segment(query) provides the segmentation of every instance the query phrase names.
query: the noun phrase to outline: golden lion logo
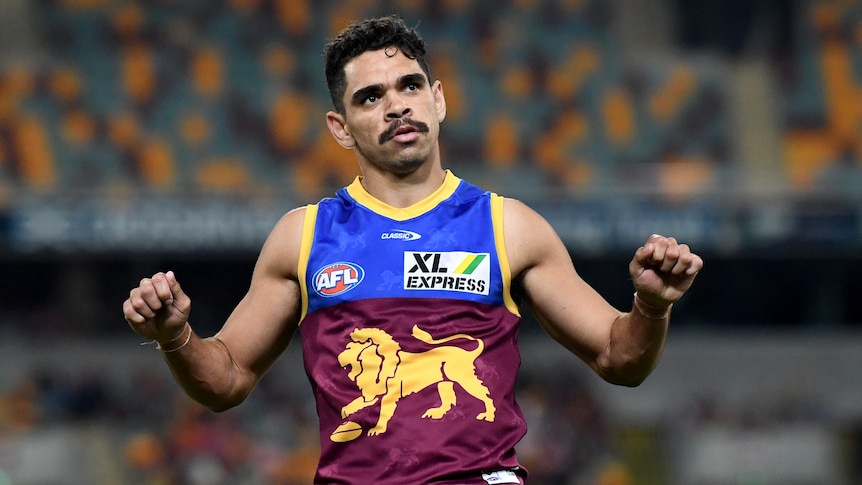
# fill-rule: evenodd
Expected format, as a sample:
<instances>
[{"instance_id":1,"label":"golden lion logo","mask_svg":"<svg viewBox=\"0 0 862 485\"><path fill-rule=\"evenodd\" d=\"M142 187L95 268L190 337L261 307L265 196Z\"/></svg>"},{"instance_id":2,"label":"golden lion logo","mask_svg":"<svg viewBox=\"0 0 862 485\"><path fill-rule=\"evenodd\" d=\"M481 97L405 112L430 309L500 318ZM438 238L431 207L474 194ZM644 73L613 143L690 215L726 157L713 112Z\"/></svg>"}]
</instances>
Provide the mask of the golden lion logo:
<instances>
[{"instance_id":1,"label":"golden lion logo","mask_svg":"<svg viewBox=\"0 0 862 485\"><path fill-rule=\"evenodd\" d=\"M350 367L348 377L355 382L361 392L360 396L342 408L341 417L346 418L360 410L380 402L379 422L366 433L372 436L384 433L400 399L435 384L441 401L440 406L430 408L423 414L423 418L440 419L456 404L455 383L459 384L469 394L484 403L485 410L475 418L493 423L496 409L486 387L476 374L475 361L484 351L484 341L465 334L459 334L437 339L415 325L412 334L416 339L436 347L424 352L414 353L402 351L399 344L387 333L379 329L371 328L355 329L350 334L351 341L339 355L338 360L342 367ZM355 422L346 421L331 436L332 441L343 442L355 439L362 433ZM477 342L477 347L472 352L455 346L441 345L457 339L465 339Z\"/></svg>"}]
</instances>

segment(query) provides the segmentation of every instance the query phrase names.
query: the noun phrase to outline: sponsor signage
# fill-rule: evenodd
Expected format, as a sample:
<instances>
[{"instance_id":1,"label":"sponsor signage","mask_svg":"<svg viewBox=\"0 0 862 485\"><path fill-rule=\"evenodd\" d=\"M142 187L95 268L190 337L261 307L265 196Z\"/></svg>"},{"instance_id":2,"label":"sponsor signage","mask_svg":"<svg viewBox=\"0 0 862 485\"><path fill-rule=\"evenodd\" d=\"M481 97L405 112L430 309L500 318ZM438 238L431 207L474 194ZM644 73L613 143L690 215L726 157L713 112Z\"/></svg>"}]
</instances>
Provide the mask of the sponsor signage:
<instances>
[{"instance_id":1,"label":"sponsor signage","mask_svg":"<svg viewBox=\"0 0 862 485\"><path fill-rule=\"evenodd\" d=\"M457 251L449 252L420 252L404 251L403 281L404 289L411 290L438 290L455 291L485 295L489 295L490 277L490 255L486 253L473 253Z\"/></svg>"}]
</instances>

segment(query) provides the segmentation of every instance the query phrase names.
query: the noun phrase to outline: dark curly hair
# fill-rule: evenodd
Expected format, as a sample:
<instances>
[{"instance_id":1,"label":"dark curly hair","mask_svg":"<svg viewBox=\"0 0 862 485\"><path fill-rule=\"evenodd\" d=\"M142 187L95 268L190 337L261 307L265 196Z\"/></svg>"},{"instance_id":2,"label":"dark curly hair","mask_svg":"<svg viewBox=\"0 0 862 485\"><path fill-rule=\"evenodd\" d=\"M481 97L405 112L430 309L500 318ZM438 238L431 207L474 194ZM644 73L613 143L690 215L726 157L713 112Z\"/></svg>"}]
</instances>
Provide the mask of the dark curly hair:
<instances>
[{"instance_id":1,"label":"dark curly hair","mask_svg":"<svg viewBox=\"0 0 862 485\"><path fill-rule=\"evenodd\" d=\"M378 50L389 47L394 47L409 58L417 61L430 82L430 70L425 58L425 42L414 28L407 27L403 20L396 15L392 15L352 23L327 43L324 49L325 71L327 85L332 103L336 111L341 114L345 114L344 96L346 88L346 79L344 68L351 60L365 52Z\"/></svg>"}]
</instances>

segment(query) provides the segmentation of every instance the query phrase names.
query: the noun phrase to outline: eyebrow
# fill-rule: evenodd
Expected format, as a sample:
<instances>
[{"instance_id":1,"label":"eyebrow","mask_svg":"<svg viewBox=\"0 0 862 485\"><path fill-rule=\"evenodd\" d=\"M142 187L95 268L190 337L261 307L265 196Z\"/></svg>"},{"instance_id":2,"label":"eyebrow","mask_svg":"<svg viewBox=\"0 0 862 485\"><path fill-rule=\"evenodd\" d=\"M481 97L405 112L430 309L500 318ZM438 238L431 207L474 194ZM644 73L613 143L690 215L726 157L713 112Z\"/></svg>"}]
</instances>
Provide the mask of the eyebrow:
<instances>
[{"instance_id":1,"label":"eyebrow","mask_svg":"<svg viewBox=\"0 0 862 485\"><path fill-rule=\"evenodd\" d=\"M383 84L375 84L356 90L351 97L351 104L361 104L366 98L383 90Z\"/></svg>"},{"instance_id":2,"label":"eyebrow","mask_svg":"<svg viewBox=\"0 0 862 485\"><path fill-rule=\"evenodd\" d=\"M426 80L425 75L421 73L413 73L402 76L399 80L400 85L404 86L410 84L425 84Z\"/></svg>"},{"instance_id":3,"label":"eyebrow","mask_svg":"<svg viewBox=\"0 0 862 485\"><path fill-rule=\"evenodd\" d=\"M351 101L354 104L360 104L369 96L382 92L384 88L383 84L374 84L359 89L352 94ZM400 77L398 80L398 85L403 86L411 84L426 84L426 79L423 73L411 73Z\"/></svg>"}]
</instances>

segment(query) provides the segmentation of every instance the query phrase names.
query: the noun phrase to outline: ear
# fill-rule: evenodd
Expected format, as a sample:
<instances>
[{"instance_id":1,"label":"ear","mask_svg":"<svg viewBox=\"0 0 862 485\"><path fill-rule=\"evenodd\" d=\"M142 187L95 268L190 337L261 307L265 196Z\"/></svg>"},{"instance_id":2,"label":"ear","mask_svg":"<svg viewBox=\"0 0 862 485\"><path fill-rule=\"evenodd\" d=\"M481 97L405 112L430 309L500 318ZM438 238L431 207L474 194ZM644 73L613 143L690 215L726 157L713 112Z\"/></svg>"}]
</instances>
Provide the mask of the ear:
<instances>
[{"instance_id":1,"label":"ear","mask_svg":"<svg viewBox=\"0 0 862 485\"><path fill-rule=\"evenodd\" d=\"M446 113L446 104L441 81L438 80L433 83L432 90L435 100L436 111L438 116L438 121L441 122L445 119Z\"/></svg>"},{"instance_id":2,"label":"ear","mask_svg":"<svg viewBox=\"0 0 862 485\"><path fill-rule=\"evenodd\" d=\"M328 111L326 117L327 125L331 133L337 142L344 148L351 149L355 146L355 142L350 133L343 116L335 111Z\"/></svg>"}]
</instances>

